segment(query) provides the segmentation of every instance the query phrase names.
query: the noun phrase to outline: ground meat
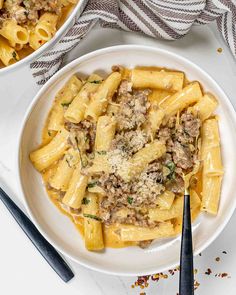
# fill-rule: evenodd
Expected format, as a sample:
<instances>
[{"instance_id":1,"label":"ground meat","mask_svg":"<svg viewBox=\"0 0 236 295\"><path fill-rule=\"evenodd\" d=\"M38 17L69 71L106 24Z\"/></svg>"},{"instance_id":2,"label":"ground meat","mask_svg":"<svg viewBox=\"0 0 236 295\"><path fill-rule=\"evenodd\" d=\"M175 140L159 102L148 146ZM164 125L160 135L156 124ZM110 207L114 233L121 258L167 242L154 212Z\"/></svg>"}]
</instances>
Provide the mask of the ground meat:
<instances>
[{"instance_id":1,"label":"ground meat","mask_svg":"<svg viewBox=\"0 0 236 295\"><path fill-rule=\"evenodd\" d=\"M88 152L92 152L92 147L94 146L96 133L96 125L90 121L84 120L77 124L69 122L65 122L65 126L70 132L72 136L70 136L69 140L71 145L75 148L77 148L78 144L81 145L81 144L86 146L85 149ZM79 142L82 140L84 142Z\"/></svg>"},{"instance_id":2,"label":"ground meat","mask_svg":"<svg viewBox=\"0 0 236 295\"><path fill-rule=\"evenodd\" d=\"M161 164L155 161L146 168L141 175L129 182L124 181L114 173L101 175L98 181L98 185L105 191L105 196L102 201L100 213L103 220L107 223L114 223L116 222L132 224L143 226L151 226L155 224L148 220L147 212L140 212L139 208L145 207L154 208L156 207L156 201L159 195L163 192L165 188L163 184L163 168ZM116 214L118 209L119 210L123 208L128 209L129 215L125 216L124 215L120 216Z\"/></svg>"},{"instance_id":3,"label":"ground meat","mask_svg":"<svg viewBox=\"0 0 236 295\"><path fill-rule=\"evenodd\" d=\"M149 107L148 97L149 91L150 90L140 90L138 91L134 91L132 95L128 93L126 96L122 96L120 104L120 108L119 111L116 116L117 122L117 126L118 130L122 131L123 130L130 130L135 129L139 127L145 122L146 118L147 111Z\"/></svg>"},{"instance_id":4,"label":"ground meat","mask_svg":"<svg viewBox=\"0 0 236 295\"><path fill-rule=\"evenodd\" d=\"M142 241L138 242L138 246L143 249L145 249L149 247L153 240L145 240L147 241Z\"/></svg>"},{"instance_id":5,"label":"ground meat","mask_svg":"<svg viewBox=\"0 0 236 295\"><path fill-rule=\"evenodd\" d=\"M166 189L172 191L174 193L183 193L184 191L184 181L183 179L179 174L175 173L175 176L170 180L165 183L165 185Z\"/></svg>"},{"instance_id":6,"label":"ground meat","mask_svg":"<svg viewBox=\"0 0 236 295\"><path fill-rule=\"evenodd\" d=\"M127 94L132 92L132 83L127 80L122 80L122 81L119 87L118 92L118 96L126 96Z\"/></svg>"},{"instance_id":7,"label":"ground meat","mask_svg":"<svg viewBox=\"0 0 236 295\"><path fill-rule=\"evenodd\" d=\"M116 175L113 173L108 175L104 174L99 178L99 185L103 188L107 195L111 200L109 201L113 202L113 198L115 198L121 202L123 202L123 200L126 205L127 203L127 198L131 193L131 187L130 183L127 183L123 181L121 177Z\"/></svg>"},{"instance_id":8,"label":"ground meat","mask_svg":"<svg viewBox=\"0 0 236 295\"><path fill-rule=\"evenodd\" d=\"M171 137L171 129L167 127L163 127L165 128L161 128L158 134L158 139L165 142Z\"/></svg>"},{"instance_id":9,"label":"ground meat","mask_svg":"<svg viewBox=\"0 0 236 295\"><path fill-rule=\"evenodd\" d=\"M147 170L142 173L137 181L134 181L133 186L132 184L133 199L132 206L143 206L143 205L151 207L155 206L158 197L165 189L163 185L161 184L163 176L162 173L162 166L160 170L155 166L150 169L150 171Z\"/></svg>"},{"instance_id":10,"label":"ground meat","mask_svg":"<svg viewBox=\"0 0 236 295\"><path fill-rule=\"evenodd\" d=\"M176 116L170 118L166 125L161 127L157 134L158 139L165 142L167 147L167 151L171 156L173 161L177 167L185 170L193 167L194 163L198 157L197 152L196 142L199 135L200 129L200 120L192 114L184 111L177 122Z\"/></svg>"},{"instance_id":11,"label":"ground meat","mask_svg":"<svg viewBox=\"0 0 236 295\"><path fill-rule=\"evenodd\" d=\"M187 169L193 167L193 161L191 152L188 146L183 146L182 144L177 141L176 141L172 149L173 153L173 160L175 164L179 167L183 169Z\"/></svg>"},{"instance_id":12,"label":"ground meat","mask_svg":"<svg viewBox=\"0 0 236 295\"><path fill-rule=\"evenodd\" d=\"M191 137L195 137L195 138L199 136L199 132L201 123L200 119L195 117L193 114L184 112L186 113L184 113L182 114L181 119L181 123L183 126L185 132Z\"/></svg>"},{"instance_id":13,"label":"ground meat","mask_svg":"<svg viewBox=\"0 0 236 295\"><path fill-rule=\"evenodd\" d=\"M111 149L114 150L114 149L118 149L128 154L129 155L131 155L139 150L144 147L148 140L147 134L143 132L145 131L139 130L134 130L136 131L130 130L132 131L118 133L115 137L112 143Z\"/></svg>"},{"instance_id":14,"label":"ground meat","mask_svg":"<svg viewBox=\"0 0 236 295\"><path fill-rule=\"evenodd\" d=\"M190 113L185 112L181 115L180 120L180 125L177 126L177 128L175 136L180 143L184 145L186 144L190 144L194 143L194 142L199 135L200 129L200 119L199 119L192 114Z\"/></svg>"}]
</instances>

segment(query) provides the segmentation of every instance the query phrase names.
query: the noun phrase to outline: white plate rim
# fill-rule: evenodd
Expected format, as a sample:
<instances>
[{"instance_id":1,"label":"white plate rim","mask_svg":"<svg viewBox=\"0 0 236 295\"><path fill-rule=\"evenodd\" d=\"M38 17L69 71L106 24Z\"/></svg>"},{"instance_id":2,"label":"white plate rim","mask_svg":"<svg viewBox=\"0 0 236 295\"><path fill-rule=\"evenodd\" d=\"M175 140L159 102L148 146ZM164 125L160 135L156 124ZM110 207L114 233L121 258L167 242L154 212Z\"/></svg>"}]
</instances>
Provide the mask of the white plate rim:
<instances>
[{"instance_id":1,"label":"white plate rim","mask_svg":"<svg viewBox=\"0 0 236 295\"><path fill-rule=\"evenodd\" d=\"M30 217L36 227L45 238L60 252L65 256L69 258L73 261L87 268L110 275L134 276L149 275L159 272L163 272L167 270L176 268L179 264L179 262L174 263L162 268L150 269L149 271L141 272L124 272L126 271L118 272L109 270L109 271L104 268L100 268L85 262L79 261L74 256L70 255L54 242L50 237L41 227L37 222L36 219L31 211L23 192L23 186L21 182L20 169L20 154L21 140L25 126L32 110L40 97L47 88L56 81L59 77L63 75L71 68L84 61L100 54L108 53L113 51L132 50L143 50L162 53L173 57L194 68L203 76L210 80L213 85L222 96L230 111L230 116L233 121L235 129L236 131L236 114L232 104L225 92L213 78L204 70L193 62L180 55L167 50L143 45L115 45L90 52L74 60L61 69L51 78L45 83L33 99L28 107L21 124L20 131L17 137L17 151L15 161L16 159L17 171L17 180L18 186L23 197L23 202ZM223 230L234 213L236 206L236 197L227 216L209 240L201 247L197 250L194 250L194 256L196 256L204 251L209 245L213 243Z\"/></svg>"}]
</instances>

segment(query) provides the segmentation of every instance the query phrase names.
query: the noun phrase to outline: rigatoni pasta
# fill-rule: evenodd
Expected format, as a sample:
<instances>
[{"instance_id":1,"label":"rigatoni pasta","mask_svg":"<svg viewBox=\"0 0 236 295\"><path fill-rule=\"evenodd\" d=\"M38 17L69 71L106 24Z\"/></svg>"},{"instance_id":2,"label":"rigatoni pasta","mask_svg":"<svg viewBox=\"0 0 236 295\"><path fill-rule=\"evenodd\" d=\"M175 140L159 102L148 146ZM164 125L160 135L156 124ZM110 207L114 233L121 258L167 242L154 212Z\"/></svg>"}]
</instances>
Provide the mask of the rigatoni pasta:
<instances>
[{"instance_id":1,"label":"rigatoni pasta","mask_svg":"<svg viewBox=\"0 0 236 295\"><path fill-rule=\"evenodd\" d=\"M210 93L205 93L198 81L188 82L182 72L150 68L127 69L120 67L113 67L113 73L102 77L95 73L83 80L73 75L57 94L45 125L43 137L44 145L29 155L34 167L43 174L48 193L58 207L70 215L75 223L79 223L85 246L90 251L99 251L108 246L116 247L133 246L148 247L153 240L164 238L172 238L181 232L185 183L190 186L191 216L194 221L201 211L216 215L219 207L223 170L218 123L219 119L214 113L218 103L216 98Z\"/></svg>"}]
</instances>

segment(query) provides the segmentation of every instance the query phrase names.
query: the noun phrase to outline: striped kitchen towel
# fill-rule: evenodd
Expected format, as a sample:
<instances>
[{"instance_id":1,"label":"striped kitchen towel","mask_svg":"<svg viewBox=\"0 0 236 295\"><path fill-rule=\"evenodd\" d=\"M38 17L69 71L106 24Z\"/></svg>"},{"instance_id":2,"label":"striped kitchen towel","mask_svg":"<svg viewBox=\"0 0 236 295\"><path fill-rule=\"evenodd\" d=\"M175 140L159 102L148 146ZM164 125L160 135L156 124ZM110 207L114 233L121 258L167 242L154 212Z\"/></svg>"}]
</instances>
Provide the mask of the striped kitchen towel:
<instances>
[{"instance_id":1,"label":"striped kitchen towel","mask_svg":"<svg viewBox=\"0 0 236 295\"><path fill-rule=\"evenodd\" d=\"M82 15L74 25L69 29L64 37L50 50L30 65L37 84L42 85L60 68L64 55L75 47L86 35L98 21L102 27L116 28L128 31L139 32L157 38L172 40L178 39L186 35L193 25L203 25L216 20L218 28L233 54L236 58L236 33L235 29L236 21L236 0L90 0L84 10Z\"/></svg>"}]
</instances>

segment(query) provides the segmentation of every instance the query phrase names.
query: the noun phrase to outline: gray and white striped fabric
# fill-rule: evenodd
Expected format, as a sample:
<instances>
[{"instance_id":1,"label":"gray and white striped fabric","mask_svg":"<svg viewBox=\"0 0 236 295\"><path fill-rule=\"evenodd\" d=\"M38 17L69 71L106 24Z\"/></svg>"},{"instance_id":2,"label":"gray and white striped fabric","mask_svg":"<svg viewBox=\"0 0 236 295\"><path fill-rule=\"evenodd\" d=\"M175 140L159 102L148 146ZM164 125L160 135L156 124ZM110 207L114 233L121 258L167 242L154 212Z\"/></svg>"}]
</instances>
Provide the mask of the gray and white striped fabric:
<instances>
[{"instance_id":1,"label":"gray and white striped fabric","mask_svg":"<svg viewBox=\"0 0 236 295\"><path fill-rule=\"evenodd\" d=\"M76 23L71 27L63 38L50 50L30 65L31 69L38 85L42 85L60 68L64 55L75 47L86 35L98 21L102 27L118 28L123 30L138 32L157 38L169 40L175 40L180 38L187 34L193 25L203 25L216 20L218 28L233 54L236 58L236 0L90 0L84 10L82 15Z\"/></svg>"}]
</instances>

